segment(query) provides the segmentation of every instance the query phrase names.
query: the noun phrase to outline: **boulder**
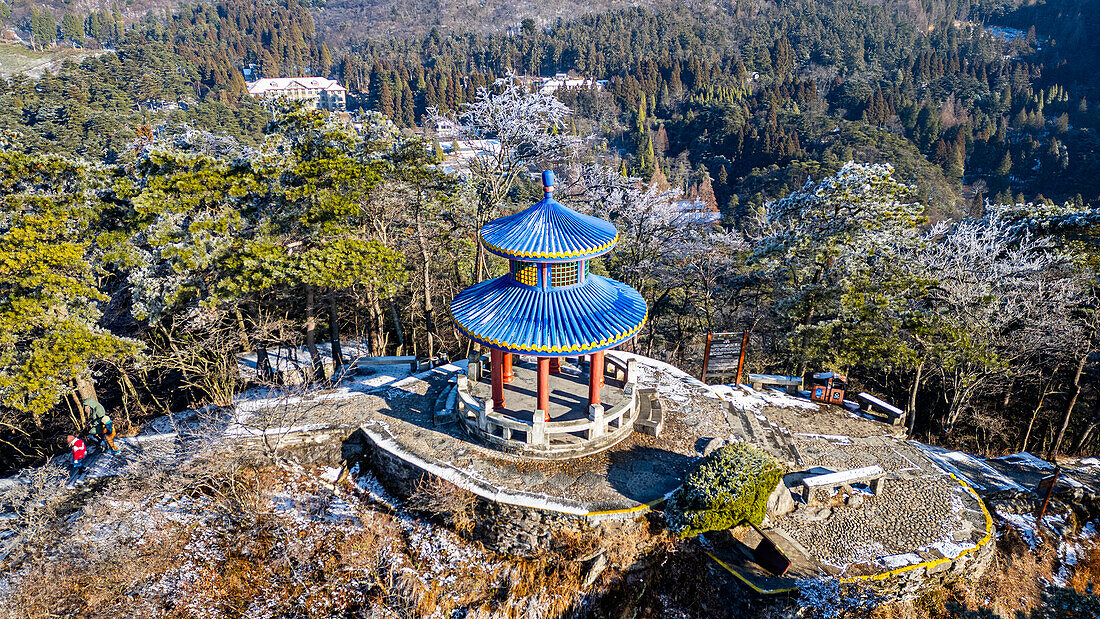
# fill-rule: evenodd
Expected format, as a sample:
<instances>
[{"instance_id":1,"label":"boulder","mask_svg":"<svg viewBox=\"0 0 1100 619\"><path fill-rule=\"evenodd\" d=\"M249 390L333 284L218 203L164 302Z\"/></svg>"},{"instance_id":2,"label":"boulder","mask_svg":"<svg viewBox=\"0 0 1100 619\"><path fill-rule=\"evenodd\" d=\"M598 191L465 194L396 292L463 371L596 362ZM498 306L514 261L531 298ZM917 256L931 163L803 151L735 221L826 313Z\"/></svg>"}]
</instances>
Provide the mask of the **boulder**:
<instances>
[{"instance_id":1,"label":"boulder","mask_svg":"<svg viewBox=\"0 0 1100 619\"><path fill-rule=\"evenodd\" d=\"M796 507L794 499L790 491L781 479L767 500L766 512L770 518L774 519L779 518L793 511Z\"/></svg>"}]
</instances>

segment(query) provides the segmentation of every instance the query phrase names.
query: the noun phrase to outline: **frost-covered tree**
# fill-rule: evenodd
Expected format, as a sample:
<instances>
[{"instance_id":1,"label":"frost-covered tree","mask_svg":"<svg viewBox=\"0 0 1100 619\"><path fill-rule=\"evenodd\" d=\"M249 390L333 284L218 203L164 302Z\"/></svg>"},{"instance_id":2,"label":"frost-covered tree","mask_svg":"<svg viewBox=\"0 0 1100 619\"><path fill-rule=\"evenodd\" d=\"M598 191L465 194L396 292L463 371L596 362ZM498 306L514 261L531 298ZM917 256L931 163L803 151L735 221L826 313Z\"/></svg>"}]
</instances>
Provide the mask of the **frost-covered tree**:
<instances>
[{"instance_id":1,"label":"frost-covered tree","mask_svg":"<svg viewBox=\"0 0 1100 619\"><path fill-rule=\"evenodd\" d=\"M904 201L911 189L895 179L892 166L848 163L835 175L806 185L786 198L767 203L757 222L761 232L755 243L753 263L774 288L774 311L789 339L790 357L801 375L811 362L846 367L856 356L864 363L881 366L907 363L911 357L897 336L904 307L910 298L921 295L925 285L908 267L922 241L917 227L922 221L922 205Z\"/></svg>"},{"instance_id":2,"label":"frost-covered tree","mask_svg":"<svg viewBox=\"0 0 1100 619\"><path fill-rule=\"evenodd\" d=\"M1069 369L1071 378L1067 387L1067 397L1055 437L1050 444L1048 457L1054 458L1060 448L1082 391L1086 368L1100 344L1100 281L1097 274L1100 263L1100 209L1066 203L1061 205L1047 204L1018 204L995 207L997 217L1005 228L1005 235L1014 242L1024 242L1040 237L1053 244L1065 266L1057 271L1062 275L1047 287L1058 286L1061 293L1040 309L1038 317L1041 321L1023 343L1040 356L1056 359L1054 374L1060 365ZM1100 397L1093 405L1093 417L1087 424L1076 442L1079 447L1095 427L1100 424ZM1036 417L1044 401L1040 397L1040 403L1032 414L1020 448L1025 449ZM1043 371L1041 365L1033 371ZM1051 297L1048 293L1039 299Z\"/></svg>"},{"instance_id":3,"label":"frost-covered tree","mask_svg":"<svg viewBox=\"0 0 1100 619\"><path fill-rule=\"evenodd\" d=\"M91 395L90 376L94 364L129 357L139 350L138 342L115 336L99 324L103 306L109 299L96 281L103 269L102 250L96 242L96 228L103 206L96 193L103 189L94 168L59 157L5 152L0 154L0 367L0 441L26 457L27 453L3 437L29 437L34 429L42 429L63 397L81 385L86 395ZM69 431L80 430L82 413L68 424Z\"/></svg>"},{"instance_id":4,"label":"frost-covered tree","mask_svg":"<svg viewBox=\"0 0 1100 619\"><path fill-rule=\"evenodd\" d=\"M474 101L465 104L458 116L446 119L457 126L458 142L472 145L475 154L469 161L468 185L475 198L469 223L474 234L488 221L496 216L519 178L526 174L529 166L549 166L563 162L568 158L575 140L566 130L571 110L552 95L539 92L530 93L517 76L511 75L502 79L495 89L479 88ZM479 246L474 267L474 279L480 280L484 270L484 252ZM433 107L427 112L432 121L445 117Z\"/></svg>"},{"instance_id":5,"label":"frost-covered tree","mask_svg":"<svg viewBox=\"0 0 1100 619\"><path fill-rule=\"evenodd\" d=\"M675 355L682 364L686 349L697 332L714 329L716 315L726 309L720 299L734 291L728 281L741 271L746 245L741 235L722 230L704 213L694 211L681 198L681 192L655 182L643 183L640 179L622 176L610 168L594 165L584 169L570 187L570 199L585 205L587 209L614 222L619 232L618 249L608 257L607 267L611 274L629 283L643 294L650 306L650 322L661 327L651 326L641 340L651 353L659 332L667 337Z\"/></svg>"},{"instance_id":6,"label":"frost-covered tree","mask_svg":"<svg viewBox=\"0 0 1100 619\"><path fill-rule=\"evenodd\" d=\"M1020 230L1004 208L993 207L980 219L967 219L950 226L937 226L927 233L929 242L921 255L921 265L937 283L928 300L928 310L934 313L940 324L926 351L943 383L949 402L943 426L950 430L981 389L1010 372L1021 373L1036 365L1038 354L1057 354L1083 336L1082 324L1075 314L1083 299L1082 280L1065 245Z\"/></svg>"}]
</instances>

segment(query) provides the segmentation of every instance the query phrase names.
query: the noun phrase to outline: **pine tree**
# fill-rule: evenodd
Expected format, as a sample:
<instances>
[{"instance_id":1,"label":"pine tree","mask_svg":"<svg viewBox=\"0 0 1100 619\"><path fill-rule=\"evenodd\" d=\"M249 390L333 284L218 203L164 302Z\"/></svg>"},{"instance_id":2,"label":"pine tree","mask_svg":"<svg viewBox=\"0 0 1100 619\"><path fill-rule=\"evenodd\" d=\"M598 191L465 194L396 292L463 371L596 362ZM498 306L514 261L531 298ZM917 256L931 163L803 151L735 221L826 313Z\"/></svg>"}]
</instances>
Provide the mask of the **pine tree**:
<instances>
[{"instance_id":1,"label":"pine tree","mask_svg":"<svg viewBox=\"0 0 1100 619\"><path fill-rule=\"evenodd\" d=\"M698 198L703 201L708 211L715 213L719 212L717 199L714 191L711 177L708 170L705 166L700 166L695 175L698 180L696 184L696 191Z\"/></svg>"},{"instance_id":2,"label":"pine tree","mask_svg":"<svg viewBox=\"0 0 1100 619\"><path fill-rule=\"evenodd\" d=\"M67 12L64 16L62 22L62 32L65 39L78 45L82 45L84 40L84 29L82 21L74 14Z\"/></svg>"}]
</instances>

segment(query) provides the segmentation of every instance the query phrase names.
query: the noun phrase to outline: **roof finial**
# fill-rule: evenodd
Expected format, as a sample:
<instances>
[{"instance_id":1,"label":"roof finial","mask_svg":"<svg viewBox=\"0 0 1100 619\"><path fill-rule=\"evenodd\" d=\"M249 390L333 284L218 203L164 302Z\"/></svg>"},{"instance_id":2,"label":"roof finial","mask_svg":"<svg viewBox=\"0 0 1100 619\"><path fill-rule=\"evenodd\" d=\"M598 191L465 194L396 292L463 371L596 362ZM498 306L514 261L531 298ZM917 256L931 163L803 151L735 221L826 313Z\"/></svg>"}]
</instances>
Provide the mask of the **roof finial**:
<instances>
[{"instance_id":1,"label":"roof finial","mask_svg":"<svg viewBox=\"0 0 1100 619\"><path fill-rule=\"evenodd\" d=\"M553 188L555 181L555 173L551 170L545 170L542 174L543 183L545 192L548 196L553 193Z\"/></svg>"}]
</instances>

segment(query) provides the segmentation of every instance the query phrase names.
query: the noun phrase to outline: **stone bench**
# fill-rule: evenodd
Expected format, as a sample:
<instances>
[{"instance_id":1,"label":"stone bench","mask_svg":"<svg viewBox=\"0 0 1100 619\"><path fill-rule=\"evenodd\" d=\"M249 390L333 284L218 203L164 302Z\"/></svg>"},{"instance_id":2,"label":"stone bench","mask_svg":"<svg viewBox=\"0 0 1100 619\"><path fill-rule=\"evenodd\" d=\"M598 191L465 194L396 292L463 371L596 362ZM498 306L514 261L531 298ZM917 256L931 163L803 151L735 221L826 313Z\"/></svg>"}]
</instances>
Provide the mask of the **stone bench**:
<instances>
[{"instance_id":1,"label":"stone bench","mask_svg":"<svg viewBox=\"0 0 1100 619\"><path fill-rule=\"evenodd\" d=\"M865 392L861 392L857 396L869 411L880 414L887 418L891 425L898 425L902 423L905 416L905 412L899 408Z\"/></svg>"},{"instance_id":2,"label":"stone bench","mask_svg":"<svg viewBox=\"0 0 1100 619\"><path fill-rule=\"evenodd\" d=\"M762 391L765 386L775 386L783 388L788 393L794 395L803 388L803 379L799 377L763 374L748 374L748 380L754 390Z\"/></svg>"},{"instance_id":3,"label":"stone bench","mask_svg":"<svg viewBox=\"0 0 1100 619\"><path fill-rule=\"evenodd\" d=\"M809 504L815 489L820 488L834 488L842 485L863 482L869 482L872 491L876 496L883 491L885 483L885 472L879 465L873 465L867 467L806 477L802 480L803 488L802 496L805 503Z\"/></svg>"}]
</instances>

